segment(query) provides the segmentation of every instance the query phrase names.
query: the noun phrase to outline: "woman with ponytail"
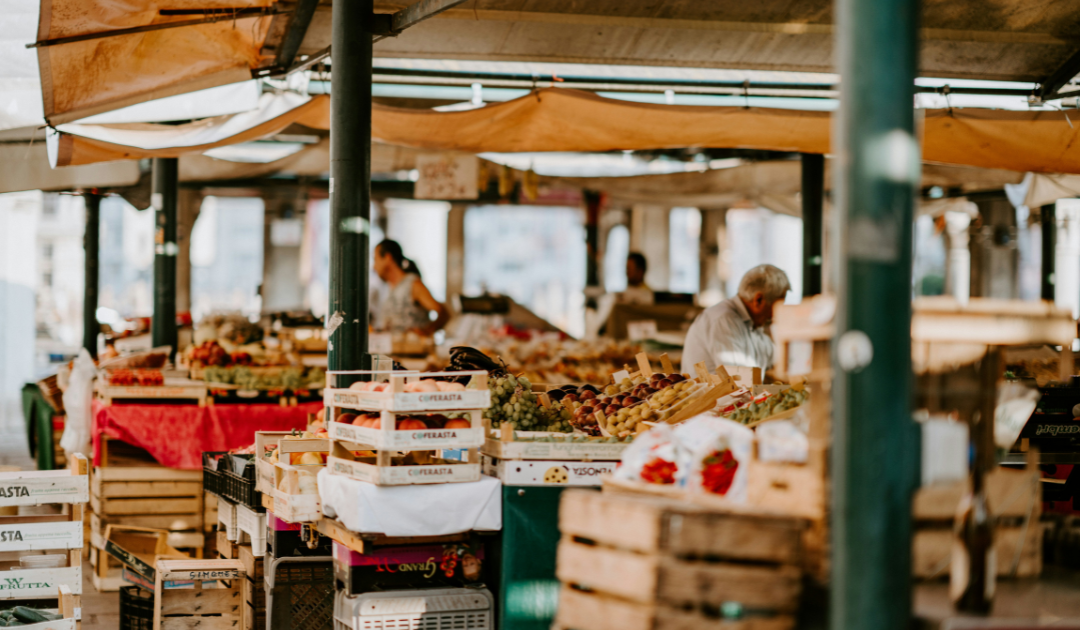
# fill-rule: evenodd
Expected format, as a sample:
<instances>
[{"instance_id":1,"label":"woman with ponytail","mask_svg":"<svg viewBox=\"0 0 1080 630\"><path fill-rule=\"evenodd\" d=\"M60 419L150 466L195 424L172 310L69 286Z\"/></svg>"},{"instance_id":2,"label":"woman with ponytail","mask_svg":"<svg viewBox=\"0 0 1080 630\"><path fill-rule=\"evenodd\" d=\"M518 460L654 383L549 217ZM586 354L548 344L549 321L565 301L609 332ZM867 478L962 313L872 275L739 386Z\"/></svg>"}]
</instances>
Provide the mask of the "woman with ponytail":
<instances>
[{"instance_id":1,"label":"woman with ponytail","mask_svg":"<svg viewBox=\"0 0 1080 630\"><path fill-rule=\"evenodd\" d=\"M404 257L400 243L387 239L378 244L374 253L374 269L380 278L388 284L390 291L376 312L375 325L376 330L396 332L412 331L429 337L443 327L449 319L449 313L445 306L436 300L421 280L419 270L414 262ZM433 310L437 316L433 322L429 316Z\"/></svg>"}]
</instances>

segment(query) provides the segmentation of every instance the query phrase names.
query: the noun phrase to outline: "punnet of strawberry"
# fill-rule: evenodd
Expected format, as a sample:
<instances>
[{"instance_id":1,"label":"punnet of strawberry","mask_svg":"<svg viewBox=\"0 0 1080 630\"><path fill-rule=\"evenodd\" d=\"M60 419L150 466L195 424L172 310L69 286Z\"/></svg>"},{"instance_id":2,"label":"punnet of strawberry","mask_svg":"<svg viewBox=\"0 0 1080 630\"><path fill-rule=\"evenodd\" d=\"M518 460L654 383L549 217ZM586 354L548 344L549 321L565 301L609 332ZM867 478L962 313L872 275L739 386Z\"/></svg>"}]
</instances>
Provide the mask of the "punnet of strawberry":
<instances>
[{"instance_id":1,"label":"punnet of strawberry","mask_svg":"<svg viewBox=\"0 0 1080 630\"><path fill-rule=\"evenodd\" d=\"M649 483L660 484L674 484L677 467L675 463L662 458L657 457L643 465L640 474L642 480Z\"/></svg>"},{"instance_id":2,"label":"punnet of strawberry","mask_svg":"<svg viewBox=\"0 0 1080 630\"><path fill-rule=\"evenodd\" d=\"M733 484L739 463L734 457L730 449L726 449L722 451L714 451L702 460L702 466L701 475L703 488L710 493L722 495L726 494Z\"/></svg>"}]
</instances>

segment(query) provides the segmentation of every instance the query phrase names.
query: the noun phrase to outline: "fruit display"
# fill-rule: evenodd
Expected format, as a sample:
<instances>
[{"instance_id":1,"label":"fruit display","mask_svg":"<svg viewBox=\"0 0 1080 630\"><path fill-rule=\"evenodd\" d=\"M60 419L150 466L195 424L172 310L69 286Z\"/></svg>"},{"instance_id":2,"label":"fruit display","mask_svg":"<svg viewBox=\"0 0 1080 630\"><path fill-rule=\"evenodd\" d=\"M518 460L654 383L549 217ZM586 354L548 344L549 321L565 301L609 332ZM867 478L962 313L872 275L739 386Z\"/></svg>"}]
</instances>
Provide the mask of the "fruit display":
<instances>
[{"instance_id":1,"label":"fruit display","mask_svg":"<svg viewBox=\"0 0 1080 630\"><path fill-rule=\"evenodd\" d=\"M451 382L432 379L422 379L422 380L405 383L401 392L406 393L426 393L443 392L466 391L466 385L456 382ZM348 388L354 391L377 392L384 392L390 388L390 383L384 382L367 381L354 383Z\"/></svg>"},{"instance_id":2,"label":"fruit display","mask_svg":"<svg viewBox=\"0 0 1080 630\"><path fill-rule=\"evenodd\" d=\"M809 397L809 392L803 388L792 387L775 394L764 393L743 404L733 404L719 410L719 415L727 419L744 424L750 424L795 408L803 404Z\"/></svg>"},{"instance_id":3,"label":"fruit display","mask_svg":"<svg viewBox=\"0 0 1080 630\"><path fill-rule=\"evenodd\" d=\"M450 369L486 369L495 377L507 372L525 375L530 381L556 384L587 383L601 386L611 381L611 375L633 361L641 347L626 342L604 339L591 341L563 339L557 335L508 333L501 328L469 342L476 347L467 349L476 354L462 357L463 367ZM451 365L456 360L451 352Z\"/></svg>"},{"instance_id":4,"label":"fruit display","mask_svg":"<svg viewBox=\"0 0 1080 630\"><path fill-rule=\"evenodd\" d=\"M134 369L120 368L107 371L107 378L109 386L164 386L164 378L162 372L158 369Z\"/></svg>"},{"instance_id":5,"label":"fruit display","mask_svg":"<svg viewBox=\"0 0 1080 630\"><path fill-rule=\"evenodd\" d=\"M568 432L572 430L571 422L573 415L571 409L561 404L554 403L549 407L544 407L532 389L532 384L527 378L509 375L492 379L489 383L491 395L491 406L484 412L483 417L491 421L492 428L499 428L502 422L507 422L519 430L559 432Z\"/></svg>"},{"instance_id":6,"label":"fruit display","mask_svg":"<svg viewBox=\"0 0 1080 630\"><path fill-rule=\"evenodd\" d=\"M595 388L583 385L576 393L565 387L560 389L562 403L574 406L574 426L587 433L600 434L599 420L602 413L604 420L604 430L613 435L624 435L644 430L647 426L643 422L658 422L665 421L683 408L697 395L709 389L709 385L688 379L680 373L654 373L648 378L638 375L635 380L628 378L605 387L602 394Z\"/></svg>"},{"instance_id":7,"label":"fruit display","mask_svg":"<svg viewBox=\"0 0 1080 630\"><path fill-rule=\"evenodd\" d=\"M61 615L44 610L25 606L16 606L5 610L0 610L0 626L7 627L11 627L37 624L52 621L57 621L63 618Z\"/></svg>"},{"instance_id":8,"label":"fruit display","mask_svg":"<svg viewBox=\"0 0 1080 630\"><path fill-rule=\"evenodd\" d=\"M208 383L233 384L243 389L254 390L286 390L321 389L325 382L325 372L320 368L287 367L268 371L239 366L240 367L208 367L203 372L203 378Z\"/></svg>"},{"instance_id":9,"label":"fruit display","mask_svg":"<svg viewBox=\"0 0 1080 630\"><path fill-rule=\"evenodd\" d=\"M629 436L619 437L615 436L607 437L596 437L577 434L547 434L540 436L521 435L517 434L514 439L515 442L558 443L593 444L603 444L628 443L633 441L633 436Z\"/></svg>"},{"instance_id":10,"label":"fruit display","mask_svg":"<svg viewBox=\"0 0 1080 630\"><path fill-rule=\"evenodd\" d=\"M452 418L443 414L433 413L429 414L398 415L395 419L395 430L411 431L433 429L464 429L471 428L471 424L468 420L457 417ZM381 414L377 413L346 413L337 417L335 421L339 423L376 429L382 429Z\"/></svg>"}]
</instances>

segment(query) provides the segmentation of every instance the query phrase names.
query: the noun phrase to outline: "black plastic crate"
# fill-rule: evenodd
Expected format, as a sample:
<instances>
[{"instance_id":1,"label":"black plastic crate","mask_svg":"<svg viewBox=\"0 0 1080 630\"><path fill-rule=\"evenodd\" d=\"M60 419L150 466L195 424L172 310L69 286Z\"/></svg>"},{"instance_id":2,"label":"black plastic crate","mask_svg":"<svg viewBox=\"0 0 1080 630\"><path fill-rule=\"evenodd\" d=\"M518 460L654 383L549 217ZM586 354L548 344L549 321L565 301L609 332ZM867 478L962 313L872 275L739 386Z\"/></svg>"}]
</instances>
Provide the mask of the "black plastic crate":
<instances>
[{"instance_id":1,"label":"black plastic crate","mask_svg":"<svg viewBox=\"0 0 1080 630\"><path fill-rule=\"evenodd\" d=\"M261 493L256 490L256 468L254 455L239 455L226 453L220 461L218 469L222 476L221 481L222 496L229 500L247 507L257 512L266 512L261 500Z\"/></svg>"},{"instance_id":2,"label":"black plastic crate","mask_svg":"<svg viewBox=\"0 0 1080 630\"><path fill-rule=\"evenodd\" d=\"M268 527L267 538L267 550L275 557L328 556L332 554L332 540L324 536L319 536L316 547L313 549L308 547L307 542L301 539L300 531L280 531Z\"/></svg>"},{"instance_id":3,"label":"black plastic crate","mask_svg":"<svg viewBox=\"0 0 1080 630\"><path fill-rule=\"evenodd\" d=\"M331 556L320 557L288 558L267 558L266 577L267 600L266 604L271 630L332 630L335 588Z\"/></svg>"},{"instance_id":4,"label":"black plastic crate","mask_svg":"<svg viewBox=\"0 0 1080 630\"><path fill-rule=\"evenodd\" d=\"M152 630L154 614L154 594L137 586L127 586L119 588L119 600L120 630Z\"/></svg>"},{"instance_id":5,"label":"black plastic crate","mask_svg":"<svg viewBox=\"0 0 1080 630\"><path fill-rule=\"evenodd\" d=\"M224 484L223 479L223 468L228 465L226 458L227 452L203 452L202 456L203 466L203 482L204 490L219 496L224 496L223 489Z\"/></svg>"}]
</instances>

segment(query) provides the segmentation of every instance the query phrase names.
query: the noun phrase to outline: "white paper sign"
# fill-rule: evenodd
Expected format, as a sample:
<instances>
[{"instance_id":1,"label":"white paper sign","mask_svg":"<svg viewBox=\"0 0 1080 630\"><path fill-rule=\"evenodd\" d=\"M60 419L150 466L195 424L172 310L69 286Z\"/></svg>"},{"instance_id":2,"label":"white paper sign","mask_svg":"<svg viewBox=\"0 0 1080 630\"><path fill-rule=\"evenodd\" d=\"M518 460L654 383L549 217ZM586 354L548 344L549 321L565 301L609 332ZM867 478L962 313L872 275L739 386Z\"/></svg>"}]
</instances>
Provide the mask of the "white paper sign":
<instances>
[{"instance_id":1,"label":"white paper sign","mask_svg":"<svg viewBox=\"0 0 1080 630\"><path fill-rule=\"evenodd\" d=\"M392 337L391 333L371 333L369 336L369 353L376 354L392 354Z\"/></svg>"},{"instance_id":2,"label":"white paper sign","mask_svg":"<svg viewBox=\"0 0 1080 630\"><path fill-rule=\"evenodd\" d=\"M657 332L657 324L655 320L645 320L639 321L627 322L628 337L630 341L636 341L649 339L655 336Z\"/></svg>"},{"instance_id":3,"label":"white paper sign","mask_svg":"<svg viewBox=\"0 0 1080 630\"><path fill-rule=\"evenodd\" d=\"M424 154L418 156L416 162L419 175L414 191L414 199L476 199L478 195L478 158L474 155Z\"/></svg>"}]
</instances>

